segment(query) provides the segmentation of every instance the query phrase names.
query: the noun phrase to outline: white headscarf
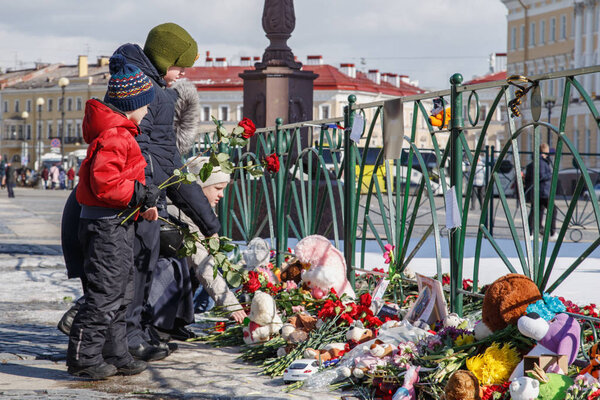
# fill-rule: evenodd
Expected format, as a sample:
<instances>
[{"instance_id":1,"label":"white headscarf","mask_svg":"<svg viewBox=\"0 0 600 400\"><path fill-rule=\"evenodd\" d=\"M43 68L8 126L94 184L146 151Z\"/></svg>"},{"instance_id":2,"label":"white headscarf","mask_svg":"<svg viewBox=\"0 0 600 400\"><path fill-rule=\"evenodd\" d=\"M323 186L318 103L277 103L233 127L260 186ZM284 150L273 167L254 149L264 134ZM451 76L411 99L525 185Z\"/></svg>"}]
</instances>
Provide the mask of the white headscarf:
<instances>
[{"instance_id":1,"label":"white headscarf","mask_svg":"<svg viewBox=\"0 0 600 400\"><path fill-rule=\"evenodd\" d=\"M229 174L222 172L220 167L214 165L211 174L205 182L203 182L198 178L198 182L202 188L212 185L220 183L229 183L231 178ZM197 157L195 156L188 159L187 162L190 162L187 167L188 167L188 171L196 175L198 175L203 165L209 162L209 157Z\"/></svg>"}]
</instances>

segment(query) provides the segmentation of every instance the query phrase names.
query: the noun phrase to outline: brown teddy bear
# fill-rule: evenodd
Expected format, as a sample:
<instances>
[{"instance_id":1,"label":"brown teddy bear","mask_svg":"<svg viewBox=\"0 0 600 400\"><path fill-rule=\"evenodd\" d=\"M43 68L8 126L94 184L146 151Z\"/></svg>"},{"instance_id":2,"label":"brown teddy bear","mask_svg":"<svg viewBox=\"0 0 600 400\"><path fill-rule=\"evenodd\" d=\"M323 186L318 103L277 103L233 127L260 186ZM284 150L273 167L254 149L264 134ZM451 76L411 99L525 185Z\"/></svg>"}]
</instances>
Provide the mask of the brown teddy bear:
<instances>
[{"instance_id":1,"label":"brown teddy bear","mask_svg":"<svg viewBox=\"0 0 600 400\"><path fill-rule=\"evenodd\" d=\"M296 258L292 258L286 263L282 266L280 276L280 282L294 281L298 285L301 281L301 275L303 268L302 263Z\"/></svg>"},{"instance_id":2,"label":"brown teddy bear","mask_svg":"<svg viewBox=\"0 0 600 400\"><path fill-rule=\"evenodd\" d=\"M470 371L464 370L457 370L450 377L445 387L445 400L481 400L481 389L477 379Z\"/></svg>"},{"instance_id":3,"label":"brown teddy bear","mask_svg":"<svg viewBox=\"0 0 600 400\"><path fill-rule=\"evenodd\" d=\"M526 309L528 305L543 298L537 286L532 280L521 274L509 274L499 278L490 285L485 293L482 310L482 321L476 325L474 331L476 339L480 340L490 335L494 332L502 329L509 325L516 325L518 319L526 313Z\"/></svg>"}]
</instances>

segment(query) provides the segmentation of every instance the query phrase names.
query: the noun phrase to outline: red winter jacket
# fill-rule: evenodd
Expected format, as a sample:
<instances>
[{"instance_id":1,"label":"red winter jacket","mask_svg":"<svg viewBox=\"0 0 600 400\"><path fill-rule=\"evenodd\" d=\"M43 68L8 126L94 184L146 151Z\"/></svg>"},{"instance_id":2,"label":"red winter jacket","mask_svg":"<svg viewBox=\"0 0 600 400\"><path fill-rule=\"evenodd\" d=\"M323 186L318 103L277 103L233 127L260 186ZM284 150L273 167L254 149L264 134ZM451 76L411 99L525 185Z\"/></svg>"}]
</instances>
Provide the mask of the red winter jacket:
<instances>
[{"instance_id":1,"label":"red winter jacket","mask_svg":"<svg viewBox=\"0 0 600 400\"><path fill-rule=\"evenodd\" d=\"M133 195L135 181L145 184L145 170L146 162L134 137L139 134L139 128L135 123L127 119L125 115L111 108L105 104L95 99L90 99L86 104L85 115L83 123L83 135L85 140L89 145L86 158L81 165L79 173L79 182L76 195L78 203L84 205L120 209L126 209Z\"/></svg>"}]
</instances>

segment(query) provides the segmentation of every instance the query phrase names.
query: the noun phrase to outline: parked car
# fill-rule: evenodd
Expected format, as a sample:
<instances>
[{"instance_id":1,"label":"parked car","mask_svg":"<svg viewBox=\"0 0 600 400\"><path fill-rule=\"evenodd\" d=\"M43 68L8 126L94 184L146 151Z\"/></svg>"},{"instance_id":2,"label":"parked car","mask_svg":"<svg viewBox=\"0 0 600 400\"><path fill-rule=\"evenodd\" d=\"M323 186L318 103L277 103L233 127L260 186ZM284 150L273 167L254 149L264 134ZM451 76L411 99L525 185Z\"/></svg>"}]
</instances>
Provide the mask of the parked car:
<instances>
[{"instance_id":1,"label":"parked car","mask_svg":"<svg viewBox=\"0 0 600 400\"><path fill-rule=\"evenodd\" d=\"M594 193L597 199L600 199L600 183L596 183L594 186ZM588 200L591 198L589 193L587 190L587 188L585 188L582 194L582 198Z\"/></svg>"},{"instance_id":2,"label":"parked car","mask_svg":"<svg viewBox=\"0 0 600 400\"><path fill-rule=\"evenodd\" d=\"M290 365L284 372L283 377L284 383L290 383L290 382L306 380L311 375L318 371L319 367L319 362L314 359L298 359L290 364Z\"/></svg>"}]
</instances>

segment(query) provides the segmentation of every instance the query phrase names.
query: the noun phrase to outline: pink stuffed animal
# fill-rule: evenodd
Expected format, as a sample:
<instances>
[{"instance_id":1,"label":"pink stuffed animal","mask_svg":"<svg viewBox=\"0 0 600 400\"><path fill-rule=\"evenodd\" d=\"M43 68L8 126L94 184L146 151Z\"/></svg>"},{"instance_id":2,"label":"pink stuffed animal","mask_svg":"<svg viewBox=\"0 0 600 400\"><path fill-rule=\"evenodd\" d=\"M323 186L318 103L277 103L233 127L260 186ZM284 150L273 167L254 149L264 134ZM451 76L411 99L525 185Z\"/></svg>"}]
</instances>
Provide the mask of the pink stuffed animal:
<instances>
[{"instance_id":1,"label":"pink stuffed animal","mask_svg":"<svg viewBox=\"0 0 600 400\"><path fill-rule=\"evenodd\" d=\"M295 254L298 259L303 265L309 268L302 271L302 281L308 285L314 298L320 299L328 294L331 288L335 290L339 296L345 294L352 298L356 296L346 276L346 263L343 255L339 250L335 248L327 238L319 235L311 235L303 239L296 245Z\"/></svg>"},{"instance_id":2,"label":"pink stuffed animal","mask_svg":"<svg viewBox=\"0 0 600 400\"><path fill-rule=\"evenodd\" d=\"M404 379L403 386L398 389L393 395L392 400L416 400L416 392L414 386L419 380L419 374L420 366L410 366L407 370L405 374Z\"/></svg>"}]
</instances>

